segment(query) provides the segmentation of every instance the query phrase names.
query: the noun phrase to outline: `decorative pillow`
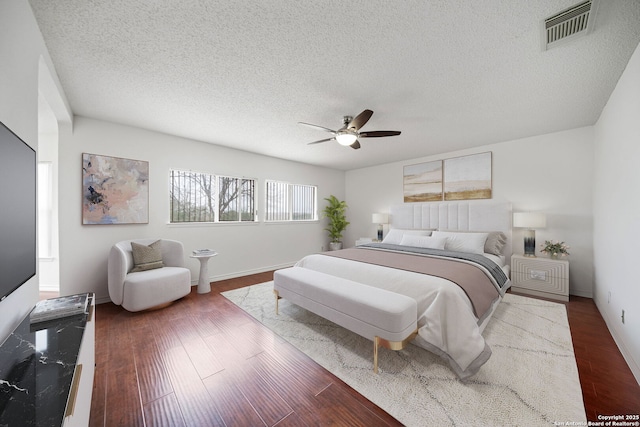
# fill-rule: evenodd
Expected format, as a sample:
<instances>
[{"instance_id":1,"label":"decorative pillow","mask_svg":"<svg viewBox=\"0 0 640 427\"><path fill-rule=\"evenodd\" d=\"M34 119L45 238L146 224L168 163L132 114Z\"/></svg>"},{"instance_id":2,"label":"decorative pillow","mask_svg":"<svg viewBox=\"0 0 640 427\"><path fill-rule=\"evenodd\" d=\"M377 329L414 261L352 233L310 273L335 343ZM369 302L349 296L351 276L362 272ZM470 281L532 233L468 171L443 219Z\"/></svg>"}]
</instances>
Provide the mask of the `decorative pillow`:
<instances>
[{"instance_id":1,"label":"decorative pillow","mask_svg":"<svg viewBox=\"0 0 640 427\"><path fill-rule=\"evenodd\" d=\"M433 237L446 238L445 249L453 251L481 254L484 254L484 247L489 233L461 232L449 232L433 231Z\"/></svg>"},{"instance_id":2,"label":"decorative pillow","mask_svg":"<svg viewBox=\"0 0 640 427\"><path fill-rule=\"evenodd\" d=\"M391 229L381 243L395 244L400 246L403 235L409 235L430 236L433 230L420 230L398 229Z\"/></svg>"},{"instance_id":3,"label":"decorative pillow","mask_svg":"<svg viewBox=\"0 0 640 427\"><path fill-rule=\"evenodd\" d=\"M409 234L405 234L402 238L400 245L418 247L422 248L441 249L445 249L446 238L440 238L428 236L413 235Z\"/></svg>"},{"instance_id":4,"label":"decorative pillow","mask_svg":"<svg viewBox=\"0 0 640 427\"><path fill-rule=\"evenodd\" d=\"M485 241L484 253L487 253L499 256L503 255L502 252L507 241L507 236L503 232L499 231L492 232L488 232L488 236L486 242ZM461 231L441 230L445 232L460 233L474 233L467 231Z\"/></svg>"},{"instance_id":5,"label":"decorative pillow","mask_svg":"<svg viewBox=\"0 0 640 427\"><path fill-rule=\"evenodd\" d=\"M137 272L160 268L164 266L162 261L161 240L157 240L149 245L145 245L133 242L131 243L134 266L131 272Z\"/></svg>"},{"instance_id":6,"label":"decorative pillow","mask_svg":"<svg viewBox=\"0 0 640 427\"><path fill-rule=\"evenodd\" d=\"M502 251L505 246L507 242L507 236L502 232L490 232L485 243L485 253L493 254L498 256L502 255Z\"/></svg>"}]
</instances>

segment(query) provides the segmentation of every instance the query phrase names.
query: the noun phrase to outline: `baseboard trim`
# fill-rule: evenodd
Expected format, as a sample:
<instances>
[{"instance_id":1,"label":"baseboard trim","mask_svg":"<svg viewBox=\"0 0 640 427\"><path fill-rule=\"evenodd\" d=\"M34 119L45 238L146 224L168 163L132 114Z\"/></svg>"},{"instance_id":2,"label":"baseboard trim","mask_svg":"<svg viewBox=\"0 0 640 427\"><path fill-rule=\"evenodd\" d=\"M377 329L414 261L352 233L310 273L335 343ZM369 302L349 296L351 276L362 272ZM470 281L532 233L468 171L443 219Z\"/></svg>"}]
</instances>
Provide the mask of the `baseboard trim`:
<instances>
[{"instance_id":1,"label":"baseboard trim","mask_svg":"<svg viewBox=\"0 0 640 427\"><path fill-rule=\"evenodd\" d=\"M279 269L291 267L295 264L295 260L294 262L284 263L282 264L263 267L231 273L230 274L218 275L210 277L208 281L213 282L230 279L256 274ZM197 284L197 280L193 283Z\"/></svg>"},{"instance_id":2,"label":"baseboard trim","mask_svg":"<svg viewBox=\"0 0 640 427\"><path fill-rule=\"evenodd\" d=\"M284 268L290 267L295 264L295 260L291 262L269 266L237 272L222 275L210 276L209 278L209 282L213 282L230 279L256 274L279 269ZM112 302L109 296L97 297L96 295L96 304L99 304ZM197 286L198 282L198 278L196 276L196 280L192 280L191 283L192 286Z\"/></svg>"},{"instance_id":3,"label":"baseboard trim","mask_svg":"<svg viewBox=\"0 0 640 427\"><path fill-rule=\"evenodd\" d=\"M576 296L588 298L593 299L593 293L588 291L578 290L570 292L570 295L574 295Z\"/></svg>"},{"instance_id":4,"label":"baseboard trim","mask_svg":"<svg viewBox=\"0 0 640 427\"><path fill-rule=\"evenodd\" d=\"M640 385L640 367L633 358L631 353L628 349L623 340L619 337L611 319L610 319L606 310L602 310L599 303L597 299L594 298L594 301L598 310L601 314L614 341L618 347L622 355L639 385Z\"/></svg>"},{"instance_id":5,"label":"baseboard trim","mask_svg":"<svg viewBox=\"0 0 640 427\"><path fill-rule=\"evenodd\" d=\"M42 292L59 292L59 286L57 285L52 285L40 284L39 287L39 291Z\"/></svg>"},{"instance_id":6,"label":"baseboard trim","mask_svg":"<svg viewBox=\"0 0 640 427\"><path fill-rule=\"evenodd\" d=\"M98 297L96 295L95 300L95 304L99 304L108 303L112 302L109 296L107 295L108 296Z\"/></svg>"}]
</instances>

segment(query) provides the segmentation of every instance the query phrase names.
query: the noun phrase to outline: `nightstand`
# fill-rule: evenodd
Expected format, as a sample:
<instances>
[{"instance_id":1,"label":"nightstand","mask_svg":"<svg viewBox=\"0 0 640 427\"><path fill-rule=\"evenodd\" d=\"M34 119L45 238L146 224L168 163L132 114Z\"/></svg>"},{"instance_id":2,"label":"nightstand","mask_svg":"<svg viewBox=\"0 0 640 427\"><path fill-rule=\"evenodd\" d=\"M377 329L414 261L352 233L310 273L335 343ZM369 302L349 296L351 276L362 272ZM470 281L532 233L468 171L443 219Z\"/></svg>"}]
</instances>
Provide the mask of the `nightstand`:
<instances>
[{"instance_id":1,"label":"nightstand","mask_svg":"<svg viewBox=\"0 0 640 427\"><path fill-rule=\"evenodd\" d=\"M557 260L548 258L528 257L520 255L512 255L511 260L511 278L512 284L511 288L515 292L564 301L569 301L569 261L565 260Z\"/></svg>"},{"instance_id":2,"label":"nightstand","mask_svg":"<svg viewBox=\"0 0 640 427\"><path fill-rule=\"evenodd\" d=\"M364 245L365 244L374 242L374 240L375 239L362 237L357 240L356 241L356 246Z\"/></svg>"}]
</instances>

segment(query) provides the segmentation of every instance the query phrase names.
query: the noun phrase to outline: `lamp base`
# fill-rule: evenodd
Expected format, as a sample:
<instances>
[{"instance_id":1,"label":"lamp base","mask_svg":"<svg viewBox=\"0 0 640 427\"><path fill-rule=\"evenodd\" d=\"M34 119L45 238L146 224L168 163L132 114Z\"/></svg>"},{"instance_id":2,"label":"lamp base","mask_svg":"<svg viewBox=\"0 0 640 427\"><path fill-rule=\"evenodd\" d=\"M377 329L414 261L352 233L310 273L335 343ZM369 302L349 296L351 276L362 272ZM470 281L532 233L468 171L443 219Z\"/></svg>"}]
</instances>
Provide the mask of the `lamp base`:
<instances>
[{"instance_id":1,"label":"lamp base","mask_svg":"<svg viewBox=\"0 0 640 427\"><path fill-rule=\"evenodd\" d=\"M535 230L526 230L524 237L524 257L536 257L535 252Z\"/></svg>"},{"instance_id":2,"label":"lamp base","mask_svg":"<svg viewBox=\"0 0 640 427\"><path fill-rule=\"evenodd\" d=\"M381 242L383 239L383 227L384 226L380 225L377 231L377 240Z\"/></svg>"}]
</instances>

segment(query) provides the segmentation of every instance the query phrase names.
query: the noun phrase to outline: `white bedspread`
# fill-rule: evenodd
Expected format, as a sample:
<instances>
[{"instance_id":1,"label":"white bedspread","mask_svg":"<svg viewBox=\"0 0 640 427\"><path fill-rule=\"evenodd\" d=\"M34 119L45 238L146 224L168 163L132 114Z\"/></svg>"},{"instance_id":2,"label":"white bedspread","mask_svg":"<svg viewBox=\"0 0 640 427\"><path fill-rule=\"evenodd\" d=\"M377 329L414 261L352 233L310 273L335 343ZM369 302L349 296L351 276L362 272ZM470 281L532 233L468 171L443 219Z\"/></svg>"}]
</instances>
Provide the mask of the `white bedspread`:
<instances>
[{"instance_id":1,"label":"white bedspread","mask_svg":"<svg viewBox=\"0 0 640 427\"><path fill-rule=\"evenodd\" d=\"M418 307L418 324L419 332L414 343L445 358L460 378L466 378L476 373L481 366L490 358L491 351L481 334L481 329L478 325L478 319L474 314L472 305L464 291L460 287L448 280L433 276L317 254L304 257L296 265L406 295L415 299Z\"/></svg>"}]
</instances>

